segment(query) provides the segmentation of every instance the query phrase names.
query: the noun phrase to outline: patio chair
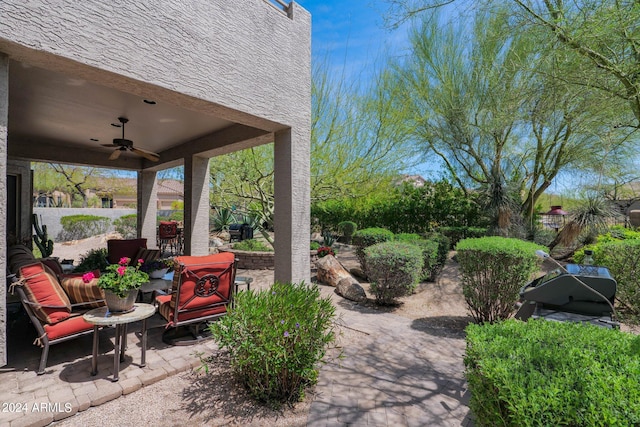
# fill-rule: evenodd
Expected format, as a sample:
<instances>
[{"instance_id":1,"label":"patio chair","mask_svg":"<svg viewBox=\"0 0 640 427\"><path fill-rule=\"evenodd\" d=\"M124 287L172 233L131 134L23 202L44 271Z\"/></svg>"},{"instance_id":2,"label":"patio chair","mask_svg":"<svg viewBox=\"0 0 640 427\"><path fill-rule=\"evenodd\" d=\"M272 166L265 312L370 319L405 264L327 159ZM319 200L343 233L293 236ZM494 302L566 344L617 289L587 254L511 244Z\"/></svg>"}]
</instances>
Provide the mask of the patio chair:
<instances>
[{"instance_id":1,"label":"patio chair","mask_svg":"<svg viewBox=\"0 0 640 427\"><path fill-rule=\"evenodd\" d=\"M97 279L89 283L84 283L81 277L68 277L66 284L67 293L53 272L41 262L37 261L18 267L18 274L11 274L10 293L17 292L24 309L37 332L37 337L33 344L43 348L37 374L42 375L45 371L50 345L70 340L93 332L93 325L86 322L80 314L93 307L104 305L103 293L97 286Z\"/></svg>"},{"instance_id":2,"label":"patio chair","mask_svg":"<svg viewBox=\"0 0 640 427\"><path fill-rule=\"evenodd\" d=\"M203 256L183 256L177 257L172 290L170 295L156 295L155 299L160 315L167 321L166 328L163 338L164 342L173 345L185 345L192 344L204 338L203 329L207 322L225 315L228 307L232 304L235 286L236 262L234 254L229 252Z\"/></svg>"},{"instance_id":3,"label":"patio chair","mask_svg":"<svg viewBox=\"0 0 640 427\"><path fill-rule=\"evenodd\" d=\"M166 253L167 245L170 250L169 255L178 255L180 250L179 246L178 231L178 226L177 222L173 221L161 221L158 228L158 245L162 254Z\"/></svg>"},{"instance_id":4,"label":"patio chair","mask_svg":"<svg viewBox=\"0 0 640 427\"><path fill-rule=\"evenodd\" d=\"M138 259L143 259L144 262L154 260L160 257L160 251L157 249L147 249L147 238L138 238L136 239L111 239L107 241L107 250L108 254L107 259L110 264L118 264L120 259L124 257L130 258L130 265L135 265Z\"/></svg>"}]
</instances>

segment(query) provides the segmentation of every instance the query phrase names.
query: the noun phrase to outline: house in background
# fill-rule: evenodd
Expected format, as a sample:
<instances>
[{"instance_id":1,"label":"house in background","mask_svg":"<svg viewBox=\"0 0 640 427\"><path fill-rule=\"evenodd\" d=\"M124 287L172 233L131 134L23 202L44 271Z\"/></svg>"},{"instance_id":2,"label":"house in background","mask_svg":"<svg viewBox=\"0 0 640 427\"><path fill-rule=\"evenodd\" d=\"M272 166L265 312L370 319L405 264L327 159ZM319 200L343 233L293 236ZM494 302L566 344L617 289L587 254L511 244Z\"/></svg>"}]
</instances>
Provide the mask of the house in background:
<instances>
[{"instance_id":1,"label":"house in background","mask_svg":"<svg viewBox=\"0 0 640 427\"><path fill-rule=\"evenodd\" d=\"M0 268L6 270L7 236L30 236L33 189L30 162L39 161L136 171L137 235L155 243L157 214L158 172L178 166L184 167L184 253L194 255L208 254L209 196L209 159L215 156L274 142L275 220L275 280L282 282L309 281L310 187L311 63L311 16L300 5L279 0L171 0L141 4L129 1L67 0L51 3L4 0L0 3L0 184L6 200L0 207ZM0 286L0 366L6 365L6 286ZM143 150L159 155L141 154Z\"/></svg>"}]
</instances>

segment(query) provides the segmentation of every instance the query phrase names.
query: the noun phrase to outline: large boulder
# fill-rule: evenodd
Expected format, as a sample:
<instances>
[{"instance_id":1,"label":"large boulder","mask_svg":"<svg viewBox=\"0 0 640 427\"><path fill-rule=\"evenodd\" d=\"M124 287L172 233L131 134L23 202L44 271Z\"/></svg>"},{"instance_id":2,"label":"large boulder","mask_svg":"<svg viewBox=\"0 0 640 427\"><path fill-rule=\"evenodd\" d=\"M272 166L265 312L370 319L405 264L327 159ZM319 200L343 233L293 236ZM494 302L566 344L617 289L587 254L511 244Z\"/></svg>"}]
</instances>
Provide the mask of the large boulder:
<instances>
[{"instance_id":1,"label":"large boulder","mask_svg":"<svg viewBox=\"0 0 640 427\"><path fill-rule=\"evenodd\" d=\"M345 298L353 301L360 302L365 301L367 297L365 291L359 283L352 278L343 278L337 284L335 292L339 295Z\"/></svg>"},{"instance_id":2,"label":"large boulder","mask_svg":"<svg viewBox=\"0 0 640 427\"><path fill-rule=\"evenodd\" d=\"M318 281L328 285L336 287L340 280L347 278L354 280L351 275L333 255L327 255L319 259L316 263L317 271L317 277Z\"/></svg>"}]
</instances>

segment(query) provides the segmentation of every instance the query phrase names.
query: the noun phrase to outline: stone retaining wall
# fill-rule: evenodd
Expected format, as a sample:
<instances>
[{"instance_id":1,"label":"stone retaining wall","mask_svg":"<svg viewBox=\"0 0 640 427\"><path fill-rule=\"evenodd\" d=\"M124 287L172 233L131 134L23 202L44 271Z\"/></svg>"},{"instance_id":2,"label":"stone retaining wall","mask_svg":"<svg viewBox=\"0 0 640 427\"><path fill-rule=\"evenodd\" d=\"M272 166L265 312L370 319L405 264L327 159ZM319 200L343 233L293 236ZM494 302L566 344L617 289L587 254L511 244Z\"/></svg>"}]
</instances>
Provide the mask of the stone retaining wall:
<instances>
[{"instance_id":1,"label":"stone retaining wall","mask_svg":"<svg viewBox=\"0 0 640 427\"><path fill-rule=\"evenodd\" d=\"M219 247L218 252L229 252L234 253L238 262L237 267L239 269L253 269L257 270L270 269L274 269L274 252L261 252L237 250L229 247ZM311 265L314 266L317 259L317 251L313 250L310 251Z\"/></svg>"}]
</instances>

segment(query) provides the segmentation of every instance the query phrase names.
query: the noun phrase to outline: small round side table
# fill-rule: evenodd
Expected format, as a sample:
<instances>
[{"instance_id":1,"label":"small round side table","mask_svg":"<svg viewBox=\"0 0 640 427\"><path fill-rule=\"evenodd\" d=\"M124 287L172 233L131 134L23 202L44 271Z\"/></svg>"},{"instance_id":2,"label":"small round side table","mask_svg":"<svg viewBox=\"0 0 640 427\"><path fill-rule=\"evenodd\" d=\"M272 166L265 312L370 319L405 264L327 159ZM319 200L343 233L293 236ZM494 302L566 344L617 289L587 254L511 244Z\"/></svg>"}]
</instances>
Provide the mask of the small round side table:
<instances>
[{"instance_id":1,"label":"small round side table","mask_svg":"<svg viewBox=\"0 0 640 427\"><path fill-rule=\"evenodd\" d=\"M140 367L144 367L146 363L147 331L146 324L146 319L150 317L155 313L156 309L154 305L142 303L135 303L133 311L121 313L110 312L106 306L90 310L83 315L84 320L94 325L92 360L92 369L91 374L96 375L98 371L97 364L99 335L99 327L104 326L115 325L116 329L115 335L114 358L114 372L112 381L115 382L119 380L119 372L120 362L124 360L125 352L127 329L127 324L142 320L141 362Z\"/></svg>"}]
</instances>

